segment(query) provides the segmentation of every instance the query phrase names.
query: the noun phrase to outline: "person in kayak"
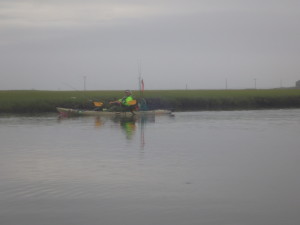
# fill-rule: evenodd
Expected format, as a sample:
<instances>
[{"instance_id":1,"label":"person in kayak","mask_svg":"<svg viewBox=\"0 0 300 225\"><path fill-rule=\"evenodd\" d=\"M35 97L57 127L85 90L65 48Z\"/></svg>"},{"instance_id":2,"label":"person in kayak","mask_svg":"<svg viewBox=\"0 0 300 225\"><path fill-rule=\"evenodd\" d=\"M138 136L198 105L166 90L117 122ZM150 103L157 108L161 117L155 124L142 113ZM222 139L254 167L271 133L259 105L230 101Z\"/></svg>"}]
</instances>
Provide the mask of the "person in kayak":
<instances>
[{"instance_id":1,"label":"person in kayak","mask_svg":"<svg viewBox=\"0 0 300 225\"><path fill-rule=\"evenodd\" d=\"M134 99L130 90L125 90L125 96L122 98L115 101L112 101L108 103L115 106L110 107L109 111L127 111L127 110L132 112L133 110L133 106L136 104L133 104L135 100Z\"/></svg>"}]
</instances>

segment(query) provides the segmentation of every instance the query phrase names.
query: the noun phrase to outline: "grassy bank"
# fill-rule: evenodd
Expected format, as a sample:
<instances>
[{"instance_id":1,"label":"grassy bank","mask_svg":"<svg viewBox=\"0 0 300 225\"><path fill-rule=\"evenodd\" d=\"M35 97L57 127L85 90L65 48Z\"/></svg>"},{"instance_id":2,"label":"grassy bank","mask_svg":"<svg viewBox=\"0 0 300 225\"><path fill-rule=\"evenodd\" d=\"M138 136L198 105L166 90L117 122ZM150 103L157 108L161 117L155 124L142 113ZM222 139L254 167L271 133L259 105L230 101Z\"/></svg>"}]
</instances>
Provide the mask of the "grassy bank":
<instances>
[{"instance_id":1,"label":"grassy bank","mask_svg":"<svg viewBox=\"0 0 300 225\"><path fill-rule=\"evenodd\" d=\"M202 110L218 110L241 109L257 109L280 108L300 108L300 89L271 89L269 90L150 90L144 92L144 97L147 101L148 105L150 109L161 108L171 108L177 111ZM106 103L112 100L119 98L123 96L123 91L36 91L32 90L22 91L0 91L0 113L30 113L55 112L57 106L75 108L80 108L93 109L92 101L102 101ZM138 99L139 97L139 91L133 92Z\"/></svg>"}]
</instances>

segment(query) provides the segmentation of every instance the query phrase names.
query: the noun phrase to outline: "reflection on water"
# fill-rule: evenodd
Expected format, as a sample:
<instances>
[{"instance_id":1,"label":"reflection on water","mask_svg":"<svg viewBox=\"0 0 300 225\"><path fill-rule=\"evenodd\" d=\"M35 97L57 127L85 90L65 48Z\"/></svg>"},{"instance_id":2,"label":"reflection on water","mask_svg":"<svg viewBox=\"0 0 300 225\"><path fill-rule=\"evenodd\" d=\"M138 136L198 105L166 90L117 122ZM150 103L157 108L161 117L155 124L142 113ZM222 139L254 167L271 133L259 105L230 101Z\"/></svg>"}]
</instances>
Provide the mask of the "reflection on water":
<instances>
[{"instance_id":1,"label":"reflection on water","mask_svg":"<svg viewBox=\"0 0 300 225\"><path fill-rule=\"evenodd\" d=\"M67 120L71 120L94 119L94 127L96 128L107 129L107 125L110 126L119 126L125 135L128 140L132 138L135 134L139 126L140 138L141 146L145 146L145 139L144 134L145 124L148 123L155 123L155 116L153 115L144 115L142 116L135 116L129 117L115 116L111 117L107 116L97 116L88 118L76 117L56 117L58 118L58 122L63 122Z\"/></svg>"},{"instance_id":2,"label":"reflection on water","mask_svg":"<svg viewBox=\"0 0 300 225\"><path fill-rule=\"evenodd\" d=\"M16 224L29 225L41 224L88 225L108 224L121 225L174 225L225 224L266 225L299 224L300 198L298 192L300 187L299 172L300 174L299 157L300 110L264 110L258 111L196 112L176 113L176 116L122 118L96 117L60 118L53 116L29 117L0 117L0 225Z\"/></svg>"},{"instance_id":3,"label":"reflection on water","mask_svg":"<svg viewBox=\"0 0 300 225\"><path fill-rule=\"evenodd\" d=\"M95 127L100 127L104 124L103 123L101 119L101 117L97 116L96 118L95 116Z\"/></svg>"},{"instance_id":4,"label":"reflection on water","mask_svg":"<svg viewBox=\"0 0 300 225\"><path fill-rule=\"evenodd\" d=\"M127 139L131 139L136 129L136 118L134 117L126 118L127 117L123 118L118 118L114 120L114 122L119 123L125 134Z\"/></svg>"}]
</instances>

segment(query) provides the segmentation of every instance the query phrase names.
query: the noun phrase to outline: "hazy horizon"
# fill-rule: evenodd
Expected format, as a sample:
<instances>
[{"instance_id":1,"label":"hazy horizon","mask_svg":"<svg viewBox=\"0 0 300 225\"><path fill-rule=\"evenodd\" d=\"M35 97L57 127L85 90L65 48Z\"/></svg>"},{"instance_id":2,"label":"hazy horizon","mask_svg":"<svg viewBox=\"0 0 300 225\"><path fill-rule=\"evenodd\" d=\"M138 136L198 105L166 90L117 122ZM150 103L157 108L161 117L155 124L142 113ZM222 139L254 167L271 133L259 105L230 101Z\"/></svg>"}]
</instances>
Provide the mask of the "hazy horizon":
<instances>
[{"instance_id":1,"label":"hazy horizon","mask_svg":"<svg viewBox=\"0 0 300 225\"><path fill-rule=\"evenodd\" d=\"M50 0L0 0L0 66L0 90L84 90L113 90L138 89L139 66L146 90L191 89L250 89L265 89L285 87L294 87L296 81L300 80L300 35L299 31L300 11L300 2L296 0L255 0L251 1L241 0L164 0L157 1L133 0L122 1L118 0Z\"/></svg>"}]
</instances>

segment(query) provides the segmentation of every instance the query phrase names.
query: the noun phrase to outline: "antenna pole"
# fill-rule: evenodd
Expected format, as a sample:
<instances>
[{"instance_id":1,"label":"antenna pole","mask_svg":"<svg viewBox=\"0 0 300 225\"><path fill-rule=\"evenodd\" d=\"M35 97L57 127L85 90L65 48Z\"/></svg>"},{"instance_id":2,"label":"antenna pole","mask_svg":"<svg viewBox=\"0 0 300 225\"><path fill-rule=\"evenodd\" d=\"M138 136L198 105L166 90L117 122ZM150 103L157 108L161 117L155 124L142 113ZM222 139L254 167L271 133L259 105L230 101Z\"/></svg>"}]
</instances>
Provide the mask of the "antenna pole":
<instances>
[{"instance_id":1,"label":"antenna pole","mask_svg":"<svg viewBox=\"0 0 300 225\"><path fill-rule=\"evenodd\" d=\"M142 79L141 76L142 72L141 69L142 71L141 66L141 61L138 61L138 76L139 86L140 96L142 96L143 95L142 90L141 83Z\"/></svg>"}]
</instances>

